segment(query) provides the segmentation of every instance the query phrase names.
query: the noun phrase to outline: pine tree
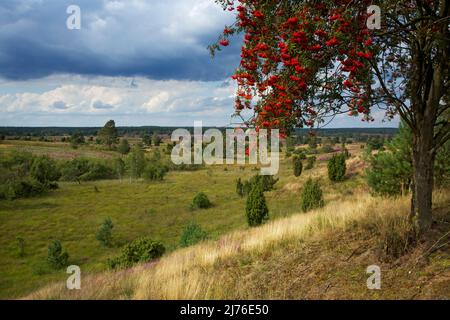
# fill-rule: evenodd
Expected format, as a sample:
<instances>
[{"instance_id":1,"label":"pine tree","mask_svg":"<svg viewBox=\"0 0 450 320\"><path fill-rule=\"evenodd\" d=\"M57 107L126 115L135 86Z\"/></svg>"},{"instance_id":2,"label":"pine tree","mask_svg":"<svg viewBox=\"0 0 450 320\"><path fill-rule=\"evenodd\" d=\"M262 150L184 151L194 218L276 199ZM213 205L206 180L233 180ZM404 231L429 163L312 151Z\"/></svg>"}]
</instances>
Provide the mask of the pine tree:
<instances>
[{"instance_id":1,"label":"pine tree","mask_svg":"<svg viewBox=\"0 0 450 320\"><path fill-rule=\"evenodd\" d=\"M96 236L96 239L102 243L103 245L108 247L111 246L112 236L112 230L114 226L112 221L110 218L106 218L103 223L98 232Z\"/></svg>"},{"instance_id":2,"label":"pine tree","mask_svg":"<svg viewBox=\"0 0 450 320\"><path fill-rule=\"evenodd\" d=\"M346 171L346 158L345 154L341 153L333 155L333 156L328 162L328 175L330 180L334 182L342 181L344 179Z\"/></svg>"},{"instance_id":3,"label":"pine tree","mask_svg":"<svg viewBox=\"0 0 450 320\"><path fill-rule=\"evenodd\" d=\"M305 167L305 170L308 170L313 169L314 165L316 161L316 157L315 156L311 156L307 158L307 163Z\"/></svg>"},{"instance_id":4,"label":"pine tree","mask_svg":"<svg viewBox=\"0 0 450 320\"><path fill-rule=\"evenodd\" d=\"M117 149L120 153L125 155L129 153L131 148L127 139L122 139Z\"/></svg>"},{"instance_id":5,"label":"pine tree","mask_svg":"<svg viewBox=\"0 0 450 320\"><path fill-rule=\"evenodd\" d=\"M117 141L118 137L118 133L115 124L114 120L109 120L99 132L98 137L102 143L106 145L110 150Z\"/></svg>"},{"instance_id":6,"label":"pine tree","mask_svg":"<svg viewBox=\"0 0 450 320\"><path fill-rule=\"evenodd\" d=\"M51 267L55 269L60 269L66 266L67 266L69 256L67 252L63 252L62 247L62 246L59 240L54 240L53 243L49 245L48 250L48 256L47 260Z\"/></svg>"},{"instance_id":7,"label":"pine tree","mask_svg":"<svg viewBox=\"0 0 450 320\"><path fill-rule=\"evenodd\" d=\"M206 194L202 192L200 192L196 194L193 200L192 207L196 209L207 209L211 207L212 205L212 204L209 200Z\"/></svg>"},{"instance_id":8,"label":"pine tree","mask_svg":"<svg viewBox=\"0 0 450 320\"><path fill-rule=\"evenodd\" d=\"M303 212L307 212L313 209L323 207L324 205L323 194L318 181L314 181L310 177L305 184L303 189L301 193L300 205Z\"/></svg>"},{"instance_id":9,"label":"pine tree","mask_svg":"<svg viewBox=\"0 0 450 320\"><path fill-rule=\"evenodd\" d=\"M303 169L303 165L301 159L298 157L294 157L293 161L294 171L294 175L297 177L301 176L302 171Z\"/></svg>"},{"instance_id":10,"label":"pine tree","mask_svg":"<svg viewBox=\"0 0 450 320\"><path fill-rule=\"evenodd\" d=\"M260 225L264 223L269 217L269 213L265 198L261 184L253 184L252 189L247 199L246 208L246 213L248 225L252 227Z\"/></svg>"},{"instance_id":11,"label":"pine tree","mask_svg":"<svg viewBox=\"0 0 450 320\"><path fill-rule=\"evenodd\" d=\"M181 247L186 247L197 244L198 243L207 239L209 237L208 236L207 232L202 229L201 226L194 222L190 222L185 228L180 239L180 243Z\"/></svg>"}]
</instances>

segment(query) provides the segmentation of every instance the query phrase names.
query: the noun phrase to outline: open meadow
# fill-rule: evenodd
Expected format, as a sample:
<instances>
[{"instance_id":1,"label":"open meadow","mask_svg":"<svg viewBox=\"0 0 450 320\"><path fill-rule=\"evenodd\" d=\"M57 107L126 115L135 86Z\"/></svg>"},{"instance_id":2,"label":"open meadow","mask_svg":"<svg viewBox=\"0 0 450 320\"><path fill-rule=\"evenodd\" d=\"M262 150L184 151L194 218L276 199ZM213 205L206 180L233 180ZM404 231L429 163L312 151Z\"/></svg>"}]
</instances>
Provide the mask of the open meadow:
<instances>
[{"instance_id":1,"label":"open meadow","mask_svg":"<svg viewBox=\"0 0 450 320\"><path fill-rule=\"evenodd\" d=\"M39 197L33 198L0 201L0 298L19 297L51 281L66 279L65 270L53 271L47 265L46 259L48 246L52 240L58 239L70 255L69 263L81 266L84 274L106 270L106 260L118 254L123 245L141 236L149 236L162 242L170 252L178 247L181 233L189 222L195 221L207 231L211 239L217 239L230 231L247 228L245 217L245 199L238 196L235 191L237 178L247 179L258 173L254 166L218 165L194 171L172 171L160 182L131 181L126 178L122 179L82 182L61 182L59 188ZM321 176L325 171L326 162L319 162L318 167L297 178L292 175L291 159L282 159L278 182L274 190L266 194L271 219L286 217L299 211L299 192L304 181L310 176ZM40 155L45 154L55 158L103 156L112 158L113 152L96 150L95 146L86 145L75 150L63 143L9 141L1 145L0 152L7 152L13 149L26 150ZM355 176L342 184L336 189L324 179L325 201L350 195L358 188L363 188L359 174L361 170L357 166L358 153L352 158L355 163ZM105 249L94 237L103 220L109 216L114 223L113 246ZM189 206L197 192L206 193L214 206L205 210L192 210ZM17 257L17 236L25 240L25 257ZM358 152L359 145L350 148Z\"/></svg>"},{"instance_id":2,"label":"open meadow","mask_svg":"<svg viewBox=\"0 0 450 320\"><path fill-rule=\"evenodd\" d=\"M246 217L247 197L238 193L237 180L248 181L259 174L259 167L254 165L216 165L168 171L162 179L153 180L133 177L128 164L136 152L140 152L149 164L163 162L167 157L168 142L143 148L138 139L132 139L131 154L124 155L94 143L84 143L74 147L68 143L56 142L7 140L0 144L0 153L4 159L24 158L30 154L39 159L51 159L61 170L80 159L108 165L120 159L127 163L126 172L118 178L58 181L58 188L46 191L38 196L0 200L0 298L76 299L249 299L372 298L449 297L447 271L450 261L447 246L435 253L433 249L445 236L445 225L450 219L450 201L447 188L436 190L435 203L436 216L443 224L419 244L411 244L407 220L408 197L385 198L373 195L367 182L366 171L370 163L368 156L378 154L364 143L351 143L342 148L330 147L332 139L326 138L321 145L313 146L302 144L286 147L281 154L280 167L274 188L264 193L269 213L269 222L257 228L249 228ZM128 244L144 236L164 244L165 252L162 258L122 270L111 270L109 261L119 255ZM53 268L49 263L49 245L57 239L69 256L65 264L80 266L84 283L81 290L76 292L65 290L66 268ZM389 289L380 294L365 290L365 268L372 262L388 270ZM322 207L302 211L301 195L310 179L319 183L323 197ZM329 178L329 164L344 149L346 153L345 175L341 181L332 182ZM186 248L181 241L184 233L193 222L207 235ZM105 247L98 238L98 231L108 217L113 223L111 243ZM193 208L193 198L202 191L212 204L206 209ZM294 174L296 156L311 152L298 176ZM412 269L421 280L421 286L414 288L410 273ZM316 159L311 168L306 168L310 158ZM398 285L404 286L404 291L394 291ZM242 279L247 279L244 286L240 285Z\"/></svg>"}]
</instances>

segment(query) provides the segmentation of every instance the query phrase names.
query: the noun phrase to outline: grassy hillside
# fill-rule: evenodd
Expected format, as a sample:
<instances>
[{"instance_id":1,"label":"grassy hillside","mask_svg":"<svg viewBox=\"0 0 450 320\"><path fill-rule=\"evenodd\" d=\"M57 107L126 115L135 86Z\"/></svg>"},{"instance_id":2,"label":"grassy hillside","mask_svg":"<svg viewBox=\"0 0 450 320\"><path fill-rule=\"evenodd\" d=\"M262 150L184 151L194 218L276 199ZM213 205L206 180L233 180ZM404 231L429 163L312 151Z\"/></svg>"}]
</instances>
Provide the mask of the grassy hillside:
<instances>
[{"instance_id":1,"label":"grassy hillside","mask_svg":"<svg viewBox=\"0 0 450 320\"><path fill-rule=\"evenodd\" d=\"M250 166L216 166L193 172L170 172L163 182L131 182L127 179L121 181L117 180L76 183L60 183L60 188L39 197L0 202L0 298L20 297L52 281L66 279L65 271L52 271L47 264L47 248L53 239L59 239L70 256L69 263L80 265L84 273L93 273L106 270L106 259L116 256L123 245L141 236L148 236L161 241L171 251L177 248L182 231L189 222L194 220L206 230L213 240L233 230L247 228L245 217L245 198L240 198L235 191L236 178L248 179L260 171ZM280 180L276 185L275 190L266 194L272 220L298 212L299 204L298 192L307 177L324 175L326 162L321 162L315 170L307 171L298 179L292 175L291 159L282 161L279 176ZM67 144L54 144L42 142L17 142L1 145L8 150L16 149L48 154L53 157L60 158L61 154L76 153L77 156L86 156L99 151L88 145L73 151ZM103 220L110 216L114 224L113 237L114 247L104 248L94 237ZM326 195L325 200L330 201L346 194L356 185L361 185L361 177L354 177L342 184L339 192L334 191L334 187L323 180ZM211 209L193 211L188 208L195 194L200 191L205 192L213 204ZM17 256L17 236L25 239L25 257L21 258Z\"/></svg>"},{"instance_id":2,"label":"grassy hillside","mask_svg":"<svg viewBox=\"0 0 450 320\"><path fill-rule=\"evenodd\" d=\"M223 237L218 241L213 241L182 250L178 250L156 262L144 265L125 271L84 277L81 291L69 291L60 283L44 288L27 297L33 299L316 299L420 299L425 298L450 299L450 251L447 245L442 251L437 249L448 234L450 199L448 191L435 194L435 218L442 220L439 228L435 227L428 237L419 244L408 249L404 236L406 226L404 213L408 211L408 199L382 200L358 193L347 200L330 202L325 208L308 213L294 215L251 230L235 232ZM368 290L366 286L366 267L376 264L382 269L382 290ZM385 253L397 246L406 252L398 258ZM399 235L394 242L392 235Z\"/></svg>"},{"instance_id":3,"label":"grassy hillside","mask_svg":"<svg viewBox=\"0 0 450 320\"><path fill-rule=\"evenodd\" d=\"M441 272L450 265L447 252L433 252L432 259L427 265L402 263L402 269L398 269L396 260L389 260L383 252L395 250L406 251L402 259L419 255L432 243L433 237L417 247L416 251L409 252L407 232L403 227L408 210L408 199L388 200L369 197L363 174L364 164L359 144L349 145L352 156L347 162L347 179L339 183L329 183L326 172L326 161L331 155L320 155L314 170L305 170L300 178L293 177L292 159L282 159L278 182L273 191L266 193L270 214L270 223L260 228L248 229L244 214L246 200L235 193L236 178L247 179L259 172L255 166L215 166L192 172L170 172L162 182L131 182L127 179L76 183L60 183L60 188L40 197L0 202L0 298L18 298L44 287L29 297L36 298L281 298L348 297L350 287L359 288L349 297L390 297L385 290L381 292L368 292L365 286L365 268L371 264L380 264L388 277L406 270L416 270L425 281L435 275L430 282L448 281L448 274ZM158 262L117 273L106 272L106 260L119 254L123 245L141 236L149 236L164 243L169 252ZM0 146L4 151L18 149L62 159L77 157L116 157L117 153L102 150L90 144L73 151L67 144L39 142L9 142ZM64 270L56 271L49 269L47 262L47 246L57 238L70 255L69 263L81 266L83 276L81 292L68 292L63 288L67 275ZM319 179L323 190L326 205L324 209L304 214L299 213L299 194L309 176ZM210 241L187 249L179 249L179 242L183 229L192 221L199 223L210 235ZM114 223L112 248L105 248L94 237L105 217L110 217ZM195 194L200 191L205 192L214 205L210 209L192 211L189 207ZM437 213L448 220L450 204L447 191L436 195ZM25 239L25 257L17 257L17 236ZM399 297L421 293L412 289ZM444 290L442 296L449 297L448 292ZM441 230L436 230L435 236L442 234ZM386 284L396 282L389 278ZM410 287L415 286L412 277ZM402 275L398 280L406 281Z\"/></svg>"}]
</instances>

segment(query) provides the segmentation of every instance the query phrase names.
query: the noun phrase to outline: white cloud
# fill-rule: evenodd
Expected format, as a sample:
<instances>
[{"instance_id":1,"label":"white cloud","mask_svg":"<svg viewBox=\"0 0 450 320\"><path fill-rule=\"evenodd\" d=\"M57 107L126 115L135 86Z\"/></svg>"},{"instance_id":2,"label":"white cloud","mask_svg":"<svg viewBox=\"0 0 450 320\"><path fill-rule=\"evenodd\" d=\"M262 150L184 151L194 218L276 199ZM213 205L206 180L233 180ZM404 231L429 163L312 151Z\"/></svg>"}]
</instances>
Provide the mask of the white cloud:
<instances>
[{"instance_id":1,"label":"white cloud","mask_svg":"<svg viewBox=\"0 0 450 320\"><path fill-rule=\"evenodd\" d=\"M138 77L89 77L65 75L59 75L37 80L19 81L0 81L0 125L27 126L44 126L59 125L81 126L90 125L98 126L110 119L116 119L120 125L128 126L139 125L160 125L183 126L192 125L194 120L202 120L205 125L216 125L223 126L230 123L234 105L235 83L230 80L219 82L185 81L176 80L162 81ZM328 127L398 127L398 117L390 122L383 122L384 114L383 110L372 110L376 121L372 123L361 122L360 117L350 117L345 114L337 116Z\"/></svg>"},{"instance_id":2,"label":"white cloud","mask_svg":"<svg viewBox=\"0 0 450 320\"><path fill-rule=\"evenodd\" d=\"M222 82L180 81L176 80L164 81L151 80L144 78L135 78L103 77L87 78L76 76L59 75L37 80L29 80L26 87L29 91L21 92L0 94L0 109L3 116L0 119L0 125L11 125L12 119L18 119L23 115L37 114L55 119L49 125L56 123L65 125L58 120L62 115L89 116L106 116L114 118L116 116L128 116L133 117L141 115L151 117L152 121L149 125L155 125L161 119L173 119L175 123L183 122L184 125L191 125L192 116L211 125L223 125L229 122L230 115L233 111L234 82ZM10 91L18 90L12 82L7 82ZM18 82L16 86L21 87L23 82ZM136 123L126 123L122 125L133 125ZM14 125L24 125L19 122ZM27 125L38 125L28 123Z\"/></svg>"}]
</instances>

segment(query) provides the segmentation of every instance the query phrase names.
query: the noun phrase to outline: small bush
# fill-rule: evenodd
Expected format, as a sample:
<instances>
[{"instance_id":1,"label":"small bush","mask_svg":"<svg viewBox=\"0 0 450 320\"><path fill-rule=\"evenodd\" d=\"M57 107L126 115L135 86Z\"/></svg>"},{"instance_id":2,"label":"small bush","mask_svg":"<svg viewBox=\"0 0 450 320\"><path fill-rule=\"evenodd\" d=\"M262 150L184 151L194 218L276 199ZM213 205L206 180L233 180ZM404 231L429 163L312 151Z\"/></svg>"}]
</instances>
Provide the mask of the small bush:
<instances>
[{"instance_id":1,"label":"small bush","mask_svg":"<svg viewBox=\"0 0 450 320\"><path fill-rule=\"evenodd\" d=\"M207 239L209 237L208 236L207 232L202 229L201 226L195 223L192 222L186 226L181 236L180 243L181 247L187 247L198 243Z\"/></svg>"},{"instance_id":2,"label":"small bush","mask_svg":"<svg viewBox=\"0 0 450 320\"><path fill-rule=\"evenodd\" d=\"M301 149L296 149L293 151L293 155L294 153L300 160L304 160L306 159L306 155L304 151Z\"/></svg>"},{"instance_id":3,"label":"small bush","mask_svg":"<svg viewBox=\"0 0 450 320\"><path fill-rule=\"evenodd\" d=\"M49 187L42 184L38 181L28 177L23 177L25 178L20 178L9 180L3 183L0 187L0 199L5 199L12 200L20 198L27 198L37 196L43 193L49 189Z\"/></svg>"},{"instance_id":4,"label":"small bush","mask_svg":"<svg viewBox=\"0 0 450 320\"><path fill-rule=\"evenodd\" d=\"M211 207L212 205L205 193L201 192L200 192L196 194L193 200L192 207L196 209L206 209Z\"/></svg>"},{"instance_id":5,"label":"small bush","mask_svg":"<svg viewBox=\"0 0 450 320\"><path fill-rule=\"evenodd\" d=\"M251 188L253 188L253 185L257 184L261 185L263 192L267 192L272 190L274 189L274 185L278 182L279 179L275 179L274 176L270 175L257 175L250 179Z\"/></svg>"},{"instance_id":6,"label":"small bush","mask_svg":"<svg viewBox=\"0 0 450 320\"><path fill-rule=\"evenodd\" d=\"M56 181L60 178L61 174L58 169L55 161L46 156L36 157L33 161L30 171L30 176L34 179L38 181L42 184L47 184Z\"/></svg>"},{"instance_id":7,"label":"small bush","mask_svg":"<svg viewBox=\"0 0 450 320\"><path fill-rule=\"evenodd\" d=\"M314 156L312 156L307 158L307 163L305 167L305 170L309 170L313 169L314 165L316 161L316 157Z\"/></svg>"},{"instance_id":8,"label":"small bush","mask_svg":"<svg viewBox=\"0 0 450 320\"><path fill-rule=\"evenodd\" d=\"M117 148L117 151L122 154L125 155L129 153L131 149L130 145L127 139L122 139L119 144Z\"/></svg>"},{"instance_id":9,"label":"small bush","mask_svg":"<svg viewBox=\"0 0 450 320\"><path fill-rule=\"evenodd\" d=\"M47 260L50 266L54 269L58 270L68 265L68 260L69 256L67 252L63 252L62 247L62 246L59 240L56 240L48 246L48 255Z\"/></svg>"},{"instance_id":10,"label":"small bush","mask_svg":"<svg viewBox=\"0 0 450 320\"><path fill-rule=\"evenodd\" d=\"M89 161L86 159L81 158L77 158L70 161L66 162L61 165L61 180L66 181L80 181L80 177L85 174L89 171Z\"/></svg>"},{"instance_id":11,"label":"small bush","mask_svg":"<svg viewBox=\"0 0 450 320\"><path fill-rule=\"evenodd\" d=\"M302 176L301 175L303 169L303 165L301 159L297 157L294 157L293 163L294 175L296 177Z\"/></svg>"},{"instance_id":12,"label":"small bush","mask_svg":"<svg viewBox=\"0 0 450 320\"><path fill-rule=\"evenodd\" d=\"M106 164L94 162L90 163L88 171L84 174L80 176L80 180L83 181L92 181L106 179L112 179L116 178L116 174L114 169Z\"/></svg>"},{"instance_id":13,"label":"small bush","mask_svg":"<svg viewBox=\"0 0 450 320\"><path fill-rule=\"evenodd\" d=\"M250 193L247 199L246 208L246 213L248 225L252 227L260 225L264 223L269 217L269 213L262 187L260 184L254 184Z\"/></svg>"},{"instance_id":14,"label":"small bush","mask_svg":"<svg viewBox=\"0 0 450 320\"><path fill-rule=\"evenodd\" d=\"M101 244L105 246L110 247L112 242L112 230L114 226L112 221L110 218L106 218L100 228L98 232L97 231L96 239L101 242Z\"/></svg>"},{"instance_id":15,"label":"small bush","mask_svg":"<svg viewBox=\"0 0 450 320\"><path fill-rule=\"evenodd\" d=\"M135 240L123 248L120 256L113 259L108 260L107 265L108 263L109 268L115 269L120 268L128 268L138 263L142 263L151 261L160 257L164 254L165 248L163 244L157 241L155 241L147 237L143 237Z\"/></svg>"},{"instance_id":16,"label":"small bush","mask_svg":"<svg viewBox=\"0 0 450 320\"><path fill-rule=\"evenodd\" d=\"M145 167L143 175L145 180L152 181L162 181L164 178L167 172L168 171L166 167L159 163L155 163L151 162Z\"/></svg>"},{"instance_id":17,"label":"small bush","mask_svg":"<svg viewBox=\"0 0 450 320\"><path fill-rule=\"evenodd\" d=\"M328 162L328 175L330 180L334 182L336 182L344 180L345 175L346 171L346 158L345 154L341 153L337 154L335 154Z\"/></svg>"},{"instance_id":18,"label":"small bush","mask_svg":"<svg viewBox=\"0 0 450 320\"><path fill-rule=\"evenodd\" d=\"M243 191L244 195L248 195L251 191L252 187L252 183L249 181L245 181L243 184Z\"/></svg>"},{"instance_id":19,"label":"small bush","mask_svg":"<svg viewBox=\"0 0 450 320\"><path fill-rule=\"evenodd\" d=\"M323 194L318 181L314 181L310 177L305 184L300 196L301 198L300 205L302 212L307 212L316 208L324 207Z\"/></svg>"}]
</instances>

